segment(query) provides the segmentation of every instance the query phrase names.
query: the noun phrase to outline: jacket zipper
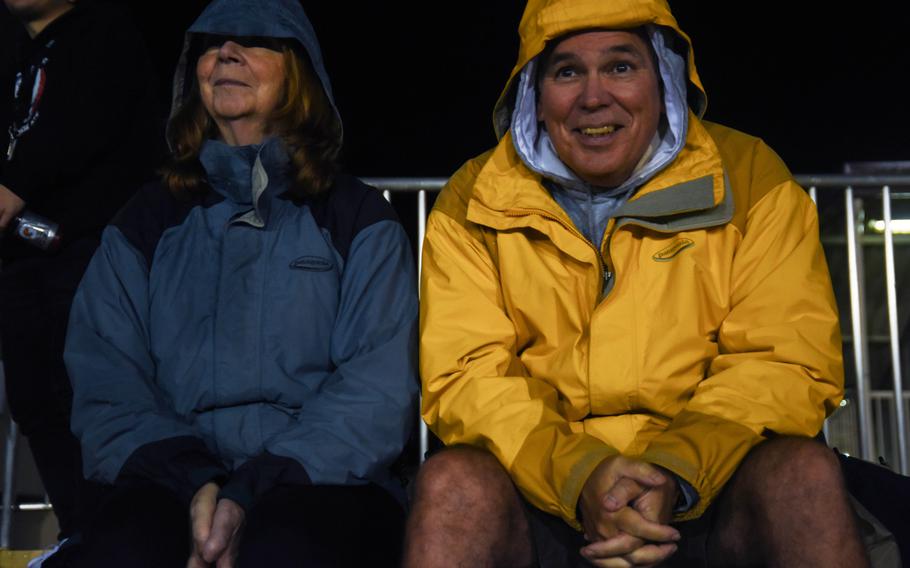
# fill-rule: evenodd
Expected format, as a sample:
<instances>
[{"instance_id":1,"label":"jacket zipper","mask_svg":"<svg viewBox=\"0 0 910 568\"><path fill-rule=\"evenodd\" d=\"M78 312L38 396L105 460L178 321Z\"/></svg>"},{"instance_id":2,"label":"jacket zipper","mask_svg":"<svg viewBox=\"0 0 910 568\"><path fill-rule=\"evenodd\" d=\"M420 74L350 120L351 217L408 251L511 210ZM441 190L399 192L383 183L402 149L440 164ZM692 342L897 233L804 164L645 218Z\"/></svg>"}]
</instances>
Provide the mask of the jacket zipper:
<instances>
[{"instance_id":1,"label":"jacket zipper","mask_svg":"<svg viewBox=\"0 0 910 568\"><path fill-rule=\"evenodd\" d=\"M615 277L607 263L603 258L600 249L589 241L573 226L564 222L563 220L543 210L529 209L522 209L520 210L508 210L505 212L506 216L513 217L529 216L535 214L539 215L543 218L557 222L572 234L576 236L584 242L594 250L598 265L599 270L602 277L601 285L597 295L597 300L594 306L592 306L592 313L598 307L605 297L604 291L610 281ZM590 370L586 379L587 386L588 408L593 408L593 401L591 397ZM608 229L609 233L607 250L609 250L609 244L612 238L611 224L615 224L613 220L608 222Z\"/></svg>"},{"instance_id":2,"label":"jacket zipper","mask_svg":"<svg viewBox=\"0 0 910 568\"><path fill-rule=\"evenodd\" d=\"M616 226L616 219L610 219L605 230L606 236L606 244L605 248L607 252L608 258L612 259L611 249L612 238L614 234ZM604 290L606 290L614 276L611 264L607 259L603 259L602 252L599 251L599 255L602 259L604 267ZM601 301L605 298L606 294L602 293Z\"/></svg>"},{"instance_id":3,"label":"jacket zipper","mask_svg":"<svg viewBox=\"0 0 910 568\"><path fill-rule=\"evenodd\" d=\"M597 259L599 272L602 276L601 288L598 294L599 301L603 299L603 291L613 278L614 274L602 256L601 251L574 227L566 223L561 219L544 210L536 209L512 209L505 211L506 216L513 217L518 217L534 215L538 215L542 217L556 222L585 243L594 251ZM612 237L612 231L607 241L609 246L609 241Z\"/></svg>"}]
</instances>

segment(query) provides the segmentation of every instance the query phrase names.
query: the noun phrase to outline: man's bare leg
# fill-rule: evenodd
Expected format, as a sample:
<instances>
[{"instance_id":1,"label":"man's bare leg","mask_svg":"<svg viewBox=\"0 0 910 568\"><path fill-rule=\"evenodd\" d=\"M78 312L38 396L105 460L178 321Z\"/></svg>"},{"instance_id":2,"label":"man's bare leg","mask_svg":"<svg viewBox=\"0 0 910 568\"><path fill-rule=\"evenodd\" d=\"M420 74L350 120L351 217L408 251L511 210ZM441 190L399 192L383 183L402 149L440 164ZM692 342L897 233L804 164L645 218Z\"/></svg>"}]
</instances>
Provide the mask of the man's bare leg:
<instances>
[{"instance_id":1,"label":"man's bare leg","mask_svg":"<svg viewBox=\"0 0 910 568\"><path fill-rule=\"evenodd\" d=\"M467 447L455 447L436 454L423 465L417 477L414 503L407 523L404 567L409 568L459 567L483 568L500 566L517 567L533 565L534 555L529 526L517 491L505 470L490 453Z\"/></svg>"},{"instance_id":2,"label":"man's bare leg","mask_svg":"<svg viewBox=\"0 0 910 568\"><path fill-rule=\"evenodd\" d=\"M714 524L715 529L708 543L708 554L711 566L828 567L866 567L868 561L848 498L838 461L833 452L822 444L807 438L784 437L770 440L755 448L746 458L722 494Z\"/></svg>"}]
</instances>

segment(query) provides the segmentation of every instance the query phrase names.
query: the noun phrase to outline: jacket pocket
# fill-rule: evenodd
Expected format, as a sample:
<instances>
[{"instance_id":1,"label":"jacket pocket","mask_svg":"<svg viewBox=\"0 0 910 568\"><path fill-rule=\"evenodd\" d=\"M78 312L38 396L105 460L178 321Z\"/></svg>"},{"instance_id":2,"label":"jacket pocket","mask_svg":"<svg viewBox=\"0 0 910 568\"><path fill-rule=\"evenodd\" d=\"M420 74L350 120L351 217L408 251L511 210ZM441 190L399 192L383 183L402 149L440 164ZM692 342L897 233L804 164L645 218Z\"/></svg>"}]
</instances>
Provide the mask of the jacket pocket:
<instances>
[{"instance_id":1,"label":"jacket pocket","mask_svg":"<svg viewBox=\"0 0 910 568\"><path fill-rule=\"evenodd\" d=\"M317 272L330 271L333 267L333 263L328 259L317 256L303 256L291 261L290 268Z\"/></svg>"}]
</instances>

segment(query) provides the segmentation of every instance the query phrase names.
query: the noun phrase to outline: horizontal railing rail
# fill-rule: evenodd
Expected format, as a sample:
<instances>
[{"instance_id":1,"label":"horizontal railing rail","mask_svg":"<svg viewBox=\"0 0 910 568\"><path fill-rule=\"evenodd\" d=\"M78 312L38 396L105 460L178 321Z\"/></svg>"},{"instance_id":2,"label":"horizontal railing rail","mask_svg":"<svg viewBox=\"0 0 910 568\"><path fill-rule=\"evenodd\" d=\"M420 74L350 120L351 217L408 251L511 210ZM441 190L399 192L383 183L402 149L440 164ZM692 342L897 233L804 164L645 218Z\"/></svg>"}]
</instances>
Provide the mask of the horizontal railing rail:
<instances>
[{"instance_id":1,"label":"horizontal railing rail","mask_svg":"<svg viewBox=\"0 0 910 568\"><path fill-rule=\"evenodd\" d=\"M860 175L838 174L795 174L794 179L801 185L806 188L813 186L829 189L843 188L849 186L873 187L878 186L910 187L910 175Z\"/></svg>"},{"instance_id":2,"label":"horizontal railing rail","mask_svg":"<svg viewBox=\"0 0 910 568\"><path fill-rule=\"evenodd\" d=\"M910 188L910 175L852 175L830 174L795 174L794 178L797 183L806 188L815 187L822 189L842 189L848 186L869 187L889 185L895 187L905 187ZM364 177L364 182L380 189L396 192L414 192L422 190L429 191L441 189L449 179L444 177Z\"/></svg>"}]
</instances>

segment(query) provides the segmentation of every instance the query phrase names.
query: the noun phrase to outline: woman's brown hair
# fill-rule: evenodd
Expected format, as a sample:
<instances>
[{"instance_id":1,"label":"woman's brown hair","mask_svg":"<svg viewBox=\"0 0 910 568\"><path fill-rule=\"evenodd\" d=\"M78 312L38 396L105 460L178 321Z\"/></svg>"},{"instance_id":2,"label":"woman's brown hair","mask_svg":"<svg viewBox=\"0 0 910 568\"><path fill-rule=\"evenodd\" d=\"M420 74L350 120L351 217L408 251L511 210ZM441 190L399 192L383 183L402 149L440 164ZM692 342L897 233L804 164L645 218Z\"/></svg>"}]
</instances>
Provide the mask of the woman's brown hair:
<instances>
[{"instance_id":1,"label":"woman's brown hair","mask_svg":"<svg viewBox=\"0 0 910 568\"><path fill-rule=\"evenodd\" d=\"M298 199L323 193L331 186L337 169L337 160L341 147L341 125L319 79L313 71L308 58L285 44L282 49L286 72L285 91L282 101L273 113L270 122L270 133L283 139L289 155L292 179L288 193ZM175 194L188 195L205 191L206 185L205 172L199 160L200 151L205 140L218 137L217 128L202 103L195 80L187 98L170 120L168 127L168 141L171 148L171 160L161 170L164 183Z\"/></svg>"}]
</instances>

